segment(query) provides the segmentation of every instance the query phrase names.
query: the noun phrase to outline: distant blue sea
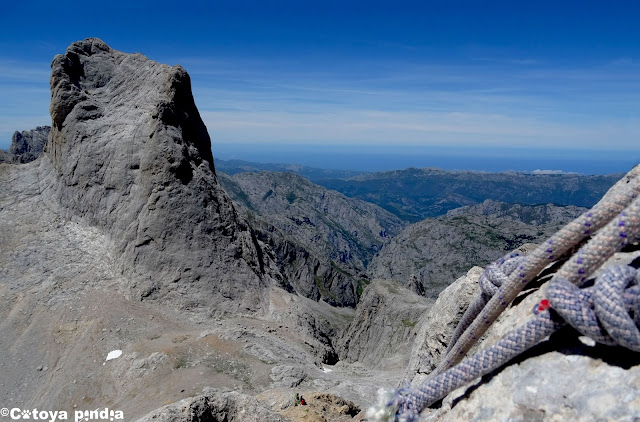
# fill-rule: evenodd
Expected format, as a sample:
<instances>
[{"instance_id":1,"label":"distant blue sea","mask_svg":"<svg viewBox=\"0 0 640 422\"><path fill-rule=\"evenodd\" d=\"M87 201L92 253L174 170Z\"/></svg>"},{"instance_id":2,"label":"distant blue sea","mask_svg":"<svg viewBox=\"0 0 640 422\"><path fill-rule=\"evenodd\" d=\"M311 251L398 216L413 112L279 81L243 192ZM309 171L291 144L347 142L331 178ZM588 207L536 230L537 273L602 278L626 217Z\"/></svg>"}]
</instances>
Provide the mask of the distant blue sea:
<instances>
[{"instance_id":1,"label":"distant blue sea","mask_svg":"<svg viewBox=\"0 0 640 422\"><path fill-rule=\"evenodd\" d=\"M318 168L374 172L409 168L437 167L448 170L470 170L491 172L548 170L586 174L601 174L626 172L640 162L640 151L574 150L559 149L555 150L488 148L471 148L392 146L330 145L238 144L219 144L213 143L213 157L226 160L235 159L265 163L277 163L298 164Z\"/></svg>"}]
</instances>

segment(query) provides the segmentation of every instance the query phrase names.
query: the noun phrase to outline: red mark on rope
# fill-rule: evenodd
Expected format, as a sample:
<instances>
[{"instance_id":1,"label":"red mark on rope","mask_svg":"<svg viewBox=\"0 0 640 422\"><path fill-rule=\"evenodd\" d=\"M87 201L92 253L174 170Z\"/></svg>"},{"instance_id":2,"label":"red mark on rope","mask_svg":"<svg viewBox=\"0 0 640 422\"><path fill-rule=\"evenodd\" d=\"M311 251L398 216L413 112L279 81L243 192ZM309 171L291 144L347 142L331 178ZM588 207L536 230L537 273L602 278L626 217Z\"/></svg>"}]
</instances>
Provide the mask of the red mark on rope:
<instances>
[{"instance_id":1,"label":"red mark on rope","mask_svg":"<svg viewBox=\"0 0 640 422\"><path fill-rule=\"evenodd\" d=\"M544 300L541 300L538 306L538 312L541 312L546 310L550 308L550 304L548 300L546 299L542 299Z\"/></svg>"}]
</instances>

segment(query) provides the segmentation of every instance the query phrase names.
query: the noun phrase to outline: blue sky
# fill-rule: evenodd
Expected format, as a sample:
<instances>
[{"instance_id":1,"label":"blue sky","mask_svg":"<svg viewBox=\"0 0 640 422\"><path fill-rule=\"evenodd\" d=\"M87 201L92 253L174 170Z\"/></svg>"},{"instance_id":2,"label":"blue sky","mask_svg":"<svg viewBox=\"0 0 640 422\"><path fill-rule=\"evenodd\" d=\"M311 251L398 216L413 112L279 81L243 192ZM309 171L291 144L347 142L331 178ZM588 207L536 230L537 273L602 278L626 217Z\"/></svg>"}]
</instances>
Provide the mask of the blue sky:
<instances>
[{"instance_id":1,"label":"blue sky","mask_svg":"<svg viewBox=\"0 0 640 422\"><path fill-rule=\"evenodd\" d=\"M91 36L99 37L117 50L142 53L159 62L183 65L191 74L195 99L215 145L220 144L402 146L410 153L412 146L518 148L612 150L639 151L640 120L640 7L633 1L596 2L388 1L329 1L139 2L132 6L118 1L90 4L83 2L25 2L5 2L0 20L0 148L8 148L12 132L48 123L49 65L54 55L62 53L71 42Z\"/></svg>"}]
</instances>

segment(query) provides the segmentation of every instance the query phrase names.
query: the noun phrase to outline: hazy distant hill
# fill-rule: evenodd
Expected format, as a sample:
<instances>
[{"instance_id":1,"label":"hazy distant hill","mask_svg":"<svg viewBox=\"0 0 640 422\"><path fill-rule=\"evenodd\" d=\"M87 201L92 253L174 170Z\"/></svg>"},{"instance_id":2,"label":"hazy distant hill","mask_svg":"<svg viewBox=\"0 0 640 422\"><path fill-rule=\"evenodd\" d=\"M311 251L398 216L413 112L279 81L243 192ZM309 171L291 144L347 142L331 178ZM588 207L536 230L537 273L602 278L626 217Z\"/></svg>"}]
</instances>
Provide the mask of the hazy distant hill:
<instances>
[{"instance_id":1,"label":"hazy distant hill","mask_svg":"<svg viewBox=\"0 0 640 422\"><path fill-rule=\"evenodd\" d=\"M429 168L423 169L411 169L360 175L347 180L337 179L317 181L328 189L334 189L348 196L365 200L376 204L407 221L416 222L428 217L433 217L445 214L450 210L464 206L477 204L489 199L506 203L528 205L551 204L563 206L570 205L590 207L622 176L621 174L588 176L573 174L531 174L510 172L500 173L488 173L465 171L447 171Z\"/></svg>"},{"instance_id":2,"label":"hazy distant hill","mask_svg":"<svg viewBox=\"0 0 640 422\"><path fill-rule=\"evenodd\" d=\"M346 170L339 170L323 169L304 166L296 164L270 163L261 163L238 160L227 160L215 159L215 167L217 171L221 171L230 175L234 175L239 173L250 172L254 173L263 171L282 172L289 172L299 174L307 179L315 182L325 179L341 179L353 177L362 174L362 172Z\"/></svg>"}]
</instances>

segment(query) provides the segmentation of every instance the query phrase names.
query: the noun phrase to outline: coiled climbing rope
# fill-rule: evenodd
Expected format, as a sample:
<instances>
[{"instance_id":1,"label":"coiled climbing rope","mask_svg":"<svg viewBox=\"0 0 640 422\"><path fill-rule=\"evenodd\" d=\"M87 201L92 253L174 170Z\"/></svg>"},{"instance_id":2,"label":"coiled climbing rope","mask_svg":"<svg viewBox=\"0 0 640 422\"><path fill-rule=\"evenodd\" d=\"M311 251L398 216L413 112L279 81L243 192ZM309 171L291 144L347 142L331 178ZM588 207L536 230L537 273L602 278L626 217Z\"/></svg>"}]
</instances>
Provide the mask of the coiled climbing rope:
<instances>
[{"instance_id":1,"label":"coiled climbing rope","mask_svg":"<svg viewBox=\"0 0 640 422\"><path fill-rule=\"evenodd\" d=\"M446 356L451 350L464 331L473 321L492 297L493 297L500 287L508 282L508 278L513 272L517 268L521 265L525 258L514 251L503 258L489 265L481 275L478 281L481 289L481 293L469 306L459 322L450 340L449 345L445 353Z\"/></svg>"},{"instance_id":2,"label":"coiled climbing rope","mask_svg":"<svg viewBox=\"0 0 640 422\"><path fill-rule=\"evenodd\" d=\"M453 390L499 367L536 344L559 328L568 323L584 334L604 344L617 344L640 352L640 290L637 271L629 267L619 267L606 270L591 289L579 289L596 269L629 242L638 238L640 231L640 165L628 173L622 181L588 212L567 225L526 257L510 255L489 266L481 278L482 294L470 306L456 329L444 358L440 365L420 387L414 390L402 389L397 391L388 406L397 409L396 420L413 421L421 411ZM466 353L524 287L548 265L589 237L589 241L561 267L548 284L547 293L549 300L541 303L530 321L509 333L494 345L460 362Z\"/></svg>"},{"instance_id":3,"label":"coiled climbing rope","mask_svg":"<svg viewBox=\"0 0 640 422\"><path fill-rule=\"evenodd\" d=\"M522 326L506 334L500 341L427 381L415 390L402 389L398 391L390 404L397 409L398 419L404 421L414 421L422 410L455 389L471 382L475 379L496 369L530 348L568 323L585 335L600 343L611 345L620 345L635 351L640 351L640 316L640 273L635 268L627 266L609 267L597 280L593 287L581 289L565 279L558 277L549 282L547 290L548 300L544 300L534 308L534 317ZM631 318L630 314L635 315L635 320Z\"/></svg>"},{"instance_id":4,"label":"coiled climbing rope","mask_svg":"<svg viewBox=\"0 0 640 422\"><path fill-rule=\"evenodd\" d=\"M607 269L597 280L592 288L580 289L562 277L555 278L547 287L547 294L551 308L579 332L602 344L611 345L618 345L640 353L640 332L638 328L640 324L640 273L635 268L627 266L615 266Z\"/></svg>"},{"instance_id":5,"label":"coiled climbing rope","mask_svg":"<svg viewBox=\"0 0 640 422\"><path fill-rule=\"evenodd\" d=\"M462 332L456 342L452 345L439 366L435 371L435 374L441 373L459 361L528 283L540 273L549 263L553 262L616 217L640 195L640 166L636 166L625 177L627 183L619 189L608 194L589 211L567 225L538 247L512 272L480 311L460 323L456 331ZM572 270L578 264L584 270L597 268L612 255L611 247L619 245L616 241L607 247L606 242L599 241L588 254L590 258L595 257L593 261L584 260L579 263L571 265ZM617 222L612 231L618 230ZM580 275L586 277L591 272ZM632 211L626 215L633 215ZM572 273L569 278L574 278Z\"/></svg>"}]
</instances>

